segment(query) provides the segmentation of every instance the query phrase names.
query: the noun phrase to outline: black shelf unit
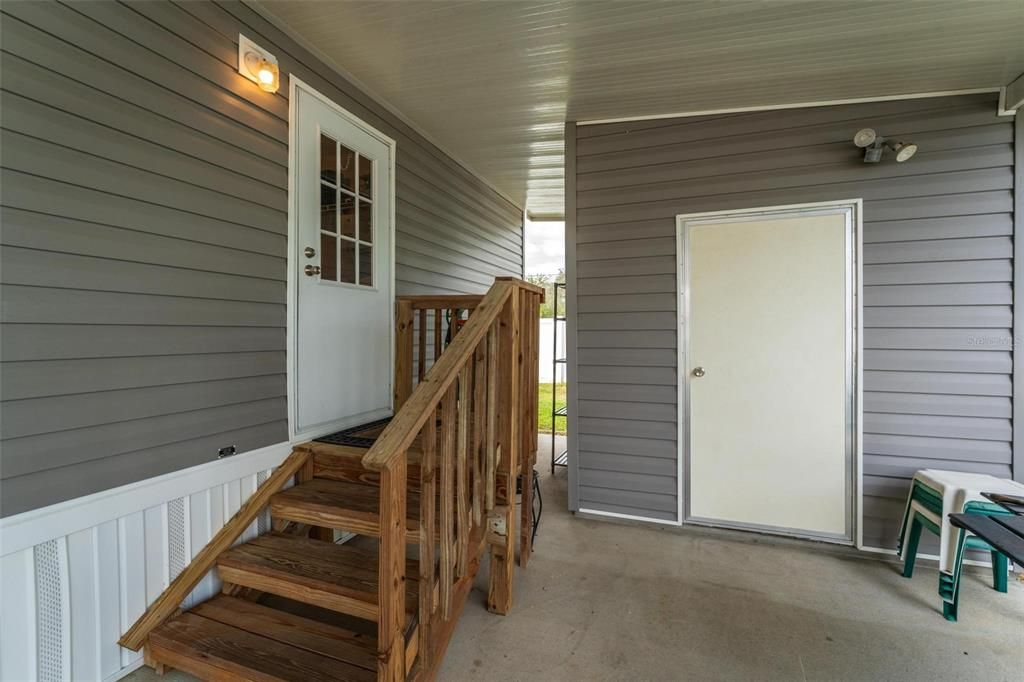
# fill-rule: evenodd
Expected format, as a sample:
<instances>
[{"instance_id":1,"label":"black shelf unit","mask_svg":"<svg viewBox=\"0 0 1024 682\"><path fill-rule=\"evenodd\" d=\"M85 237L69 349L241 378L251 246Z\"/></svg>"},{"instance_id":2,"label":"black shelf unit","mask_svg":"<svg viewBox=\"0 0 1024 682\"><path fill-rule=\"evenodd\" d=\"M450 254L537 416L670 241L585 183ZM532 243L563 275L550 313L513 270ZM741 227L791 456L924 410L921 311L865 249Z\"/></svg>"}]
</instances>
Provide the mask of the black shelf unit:
<instances>
[{"instance_id":1,"label":"black shelf unit","mask_svg":"<svg viewBox=\"0 0 1024 682\"><path fill-rule=\"evenodd\" d=\"M557 466L568 467L568 460L567 449L556 453L557 420L568 416L567 407L557 408L557 390L559 365L563 365L567 362L567 358L558 358L559 322L566 322L564 314L560 316L559 305L560 291L565 289L565 283L555 282L553 290L553 332L552 403L551 454L551 472L553 475Z\"/></svg>"}]
</instances>

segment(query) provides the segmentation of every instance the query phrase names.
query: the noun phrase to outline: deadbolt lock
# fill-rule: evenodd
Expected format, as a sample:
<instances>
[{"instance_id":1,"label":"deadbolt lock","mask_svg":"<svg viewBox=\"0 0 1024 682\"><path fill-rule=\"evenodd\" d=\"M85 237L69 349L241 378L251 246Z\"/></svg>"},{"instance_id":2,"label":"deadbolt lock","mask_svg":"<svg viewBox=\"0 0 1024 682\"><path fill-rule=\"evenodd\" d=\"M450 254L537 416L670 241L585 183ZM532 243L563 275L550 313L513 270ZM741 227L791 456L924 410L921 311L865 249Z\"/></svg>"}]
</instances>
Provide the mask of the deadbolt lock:
<instances>
[{"instance_id":1,"label":"deadbolt lock","mask_svg":"<svg viewBox=\"0 0 1024 682\"><path fill-rule=\"evenodd\" d=\"M703 367L696 367L692 372L693 376L696 377L703 377L706 373Z\"/></svg>"},{"instance_id":2,"label":"deadbolt lock","mask_svg":"<svg viewBox=\"0 0 1024 682\"><path fill-rule=\"evenodd\" d=\"M308 258L313 258L316 254L315 248L307 246L304 250L304 255Z\"/></svg>"},{"instance_id":3,"label":"deadbolt lock","mask_svg":"<svg viewBox=\"0 0 1024 682\"><path fill-rule=\"evenodd\" d=\"M320 274L321 270L320 266L319 266L309 264L305 266L304 271L306 275L311 277Z\"/></svg>"}]
</instances>

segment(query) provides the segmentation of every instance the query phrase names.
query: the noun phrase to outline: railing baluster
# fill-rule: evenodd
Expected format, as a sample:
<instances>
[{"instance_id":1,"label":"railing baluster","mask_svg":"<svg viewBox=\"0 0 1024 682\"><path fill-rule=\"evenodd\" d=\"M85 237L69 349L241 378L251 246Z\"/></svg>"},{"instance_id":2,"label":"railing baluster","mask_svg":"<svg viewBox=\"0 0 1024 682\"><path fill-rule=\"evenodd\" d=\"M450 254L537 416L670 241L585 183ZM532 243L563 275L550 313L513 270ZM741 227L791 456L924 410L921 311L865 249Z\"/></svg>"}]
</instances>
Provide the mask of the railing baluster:
<instances>
[{"instance_id":1,"label":"railing baluster","mask_svg":"<svg viewBox=\"0 0 1024 682\"><path fill-rule=\"evenodd\" d=\"M471 444L472 466L472 500L473 526L478 527L482 524L483 516L483 477L482 446L483 424L485 413L485 345L482 341L478 346L473 357L473 364L472 433Z\"/></svg>"},{"instance_id":2,"label":"railing baluster","mask_svg":"<svg viewBox=\"0 0 1024 682\"><path fill-rule=\"evenodd\" d=\"M426 354L427 332L427 309L419 309L418 352L418 380L422 381L426 371Z\"/></svg>"},{"instance_id":3,"label":"railing baluster","mask_svg":"<svg viewBox=\"0 0 1024 682\"><path fill-rule=\"evenodd\" d=\"M443 311L440 309L434 309L434 327L433 331L434 337L434 360L437 361L442 351L442 337Z\"/></svg>"},{"instance_id":4,"label":"railing baluster","mask_svg":"<svg viewBox=\"0 0 1024 682\"><path fill-rule=\"evenodd\" d=\"M430 637L433 630L433 587L435 580L435 510L437 502L436 487L436 466L437 424L435 419L427 419L421 432L420 495L419 574L419 609L420 619L419 650L423 667L428 669L431 664L429 657L431 652Z\"/></svg>"},{"instance_id":5,"label":"railing baluster","mask_svg":"<svg viewBox=\"0 0 1024 682\"><path fill-rule=\"evenodd\" d=\"M469 421L471 406L470 368L468 361L459 372L458 385L458 442L456 454L457 500L457 509L456 520L457 524L458 556L456 575L460 577L465 576L468 565L469 535L468 454L469 436Z\"/></svg>"},{"instance_id":6,"label":"railing baluster","mask_svg":"<svg viewBox=\"0 0 1024 682\"><path fill-rule=\"evenodd\" d=\"M394 403L393 408L396 414L412 393L413 333L414 320L412 302L400 299L397 303L395 311L396 318L395 351Z\"/></svg>"},{"instance_id":7,"label":"railing baluster","mask_svg":"<svg viewBox=\"0 0 1024 682\"><path fill-rule=\"evenodd\" d=\"M451 386L447 391L442 401L441 418L441 471L440 520L440 597L443 619L448 620L451 614L454 560L454 543L453 539L454 521L453 517L455 464L455 387Z\"/></svg>"}]
</instances>

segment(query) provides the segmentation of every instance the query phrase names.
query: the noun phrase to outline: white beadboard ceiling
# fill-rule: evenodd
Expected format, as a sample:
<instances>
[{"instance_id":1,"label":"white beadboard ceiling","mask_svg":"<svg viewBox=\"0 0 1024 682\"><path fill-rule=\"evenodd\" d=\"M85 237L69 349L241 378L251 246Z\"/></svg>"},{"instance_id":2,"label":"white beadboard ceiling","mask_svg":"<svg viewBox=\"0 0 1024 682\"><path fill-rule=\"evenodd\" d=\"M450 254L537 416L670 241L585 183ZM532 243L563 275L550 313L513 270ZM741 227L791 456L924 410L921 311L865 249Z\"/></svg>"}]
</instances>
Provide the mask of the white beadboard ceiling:
<instances>
[{"instance_id":1,"label":"white beadboard ceiling","mask_svg":"<svg viewBox=\"0 0 1024 682\"><path fill-rule=\"evenodd\" d=\"M506 195L535 213L561 213L563 202L563 122L652 115L1005 86L1024 71L1024 0L758 0L701 0L467 1L395 1L263 0L262 7Z\"/></svg>"}]
</instances>

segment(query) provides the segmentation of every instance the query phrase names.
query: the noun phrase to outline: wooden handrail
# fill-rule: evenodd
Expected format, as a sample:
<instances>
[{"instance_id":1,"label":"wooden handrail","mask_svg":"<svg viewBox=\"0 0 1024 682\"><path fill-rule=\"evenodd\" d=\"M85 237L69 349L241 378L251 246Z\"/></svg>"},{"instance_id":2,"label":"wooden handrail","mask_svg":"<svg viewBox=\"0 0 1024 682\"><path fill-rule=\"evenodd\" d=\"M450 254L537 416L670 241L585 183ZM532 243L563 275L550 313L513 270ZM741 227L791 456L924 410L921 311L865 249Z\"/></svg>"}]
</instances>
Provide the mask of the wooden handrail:
<instances>
[{"instance_id":1,"label":"wooden handrail","mask_svg":"<svg viewBox=\"0 0 1024 682\"><path fill-rule=\"evenodd\" d=\"M119 640L120 645L136 651L142 647L150 633L178 610L187 596L214 565L216 560L250 525L270 500L305 464L309 456L308 451L296 449L289 456L241 507L237 513L221 528L185 569L180 573Z\"/></svg>"},{"instance_id":2,"label":"wooden handrail","mask_svg":"<svg viewBox=\"0 0 1024 682\"><path fill-rule=\"evenodd\" d=\"M414 310L454 309L465 310L475 309L483 299L485 295L413 295L409 296L399 296L395 300L408 302Z\"/></svg>"},{"instance_id":3,"label":"wooden handrail","mask_svg":"<svg viewBox=\"0 0 1024 682\"><path fill-rule=\"evenodd\" d=\"M495 282L509 282L521 289L540 295L540 303L544 303L545 291L542 287L514 277L496 277Z\"/></svg>"},{"instance_id":4,"label":"wooden handrail","mask_svg":"<svg viewBox=\"0 0 1024 682\"><path fill-rule=\"evenodd\" d=\"M524 284L514 280L497 279L466 324L415 388L409 398L362 459L363 468L374 471L383 471L393 457L403 456L418 435L421 428L447 390L456 380L460 371L473 355L477 347L499 315L505 303L516 288Z\"/></svg>"}]
</instances>

